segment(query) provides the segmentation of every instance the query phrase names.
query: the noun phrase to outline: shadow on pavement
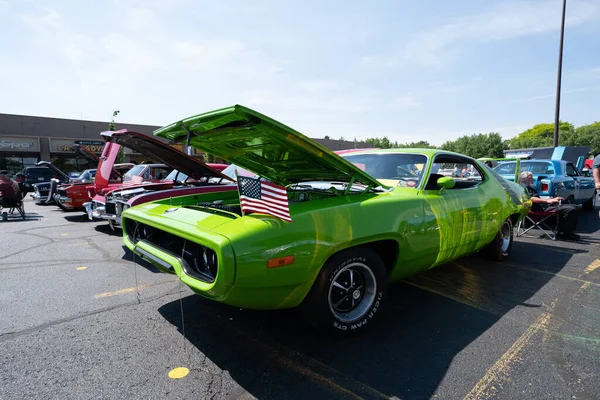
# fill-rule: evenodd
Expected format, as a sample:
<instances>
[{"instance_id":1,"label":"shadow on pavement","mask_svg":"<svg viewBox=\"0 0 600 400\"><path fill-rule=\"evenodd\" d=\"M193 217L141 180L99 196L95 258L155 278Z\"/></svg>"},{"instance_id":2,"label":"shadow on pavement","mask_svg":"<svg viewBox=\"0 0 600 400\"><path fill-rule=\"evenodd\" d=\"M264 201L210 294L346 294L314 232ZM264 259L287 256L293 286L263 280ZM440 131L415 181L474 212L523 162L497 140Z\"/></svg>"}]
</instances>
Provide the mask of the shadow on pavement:
<instances>
[{"instance_id":1,"label":"shadow on pavement","mask_svg":"<svg viewBox=\"0 0 600 400\"><path fill-rule=\"evenodd\" d=\"M87 215L88 214L81 213L77 213L79 214L74 214L66 215L62 218L70 222L75 222L79 223L84 222L100 222L97 220L90 220ZM62 210L58 210L58 211L63 212Z\"/></svg>"},{"instance_id":2,"label":"shadow on pavement","mask_svg":"<svg viewBox=\"0 0 600 400\"><path fill-rule=\"evenodd\" d=\"M186 338L222 370L226 370L246 391L260 399L277 398L384 398L395 396L405 399L432 398L451 364L461 362L457 356L477 339L486 336L499 319L517 307L545 310L548 305L532 299L554 276L562 271L574 255L591 252L580 246L597 243L599 227L597 206L595 213L581 212L577 232L586 233L579 242L556 242L531 239L514 241L510 258L504 263L490 262L477 255L456 260L390 286L386 305L379 319L365 333L340 340L324 338L307 326L296 310L266 311L243 310L207 300L199 296L189 296L162 306L158 311L182 333L182 305ZM483 356L487 348L475 347Z\"/></svg>"},{"instance_id":3,"label":"shadow on pavement","mask_svg":"<svg viewBox=\"0 0 600 400\"><path fill-rule=\"evenodd\" d=\"M4 221L0 219L0 223L15 222L37 221L43 218L44 216L37 213L31 213L25 212L25 220L16 210L13 214L7 213L7 219L8 220Z\"/></svg>"},{"instance_id":4,"label":"shadow on pavement","mask_svg":"<svg viewBox=\"0 0 600 400\"><path fill-rule=\"evenodd\" d=\"M98 232L105 234L107 234L113 236L122 236L122 232L120 229L116 230L111 229L108 223L105 220L105 223L101 223L97 225L94 229Z\"/></svg>"},{"instance_id":5,"label":"shadow on pavement","mask_svg":"<svg viewBox=\"0 0 600 400\"><path fill-rule=\"evenodd\" d=\"M489 263L476 255L443 265L402 282L391 285L386 305L379 319L363 334L339 340L326 339L305 325L296 310L268 311L243 310L210 301L198 296L190 296L182 299L186 338L222 370L226 370L247 391L258 398L306 398L345 397L384 398L395 396L405 399L432 398L456 355L485 333L504 315L517 306L536 308L544 306L530 301L533 295L548 283L552 275L507 266L500 263ZM571 258L571 254L549 248L542 256L531 253L531 244L515 242L510 260L514 263L541 262L552 272L559 272ZM180 301L176 300L161 307L159 312L182 332Z\"/></svg>"},{"instance_id":6,"label":"shadow on pavement","mask_svg":"<svg viewBox=\"0 0 600 400\"><path fill-rule=\"evenodd\" d=\"M144 268L153 273L160 273L162 272L150 263L142 259L136 255L123 244L124 255L120 259L133 262L136 264Z\"/></svg>"}]
</instances>

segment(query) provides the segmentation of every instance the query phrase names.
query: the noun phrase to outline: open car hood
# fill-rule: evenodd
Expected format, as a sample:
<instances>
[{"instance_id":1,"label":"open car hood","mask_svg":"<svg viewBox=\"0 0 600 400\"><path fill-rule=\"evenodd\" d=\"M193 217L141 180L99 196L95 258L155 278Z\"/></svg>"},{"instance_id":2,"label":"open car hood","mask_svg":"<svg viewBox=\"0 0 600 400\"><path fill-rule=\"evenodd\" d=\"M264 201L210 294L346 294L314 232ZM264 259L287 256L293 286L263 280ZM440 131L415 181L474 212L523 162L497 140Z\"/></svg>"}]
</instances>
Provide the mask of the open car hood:
<instances>
[{"instance_id":1,"label":"open car hood","mask_svg":"<svg viewBox=\"0 0 600 400\"><path fill-rule=\"evenodd\" d=\"M113 169L119 150L121 146L115 143L106 143L103 150L102 154L99 159L95 177L94 180L95 191L98 193L103 189L109 186L111 175L122 176Z\"/></svg>"},{"instance_id":2,"label":"open car hood","mask_svg":"<svg viewBox=\"0 0 600 400\"><path fill-rule=\"evenodd\" d=\"M37 163L34 165L41 166L46 166L58 175L59 175L64 178L62 180L66 183L70 182L71 180L68 175L61 170L50 162L46 161L41 161Z\"/></svg>"},{"instance_id":3,"label":"open car hood","mask_svg":"<svg viewBox=\"0 0 600 400\"><path fill-rule=\"evenodd\" d=\"M306 181L336 181L349 182L354 180L369 186L380 186L379 182L356 166L300 133L260 113L239 105L233 106L187 118L156 130L153 134L178 142L188 142L192 147L207 152L266 178L275 183L285 185Z\"/></svg>"},{"instance_id":4,"label":"open car hood","mask_svg":"<svg viewBox=\"0 0 600 400\"><path fill-rule=\"evenodd\" d=\"M90 151L84 146L77 144L73 144L70 149L76 154L90 162L91 164L96 165L97 165L99 161L99 157L95 154Z\"/></svg>"},{"instance_id":5,"label":"open car hood","mask_svg":"<svg viewBox=\"0 0 600 400\"><path fill-rule=\"evenodd\" d=\"M197 159L186 154L168 145L153 137L130 131L125 130L101 132L101 134L108 143L115 143L129 148L146 156L151 158L156 161L167 165L184 173L190 177L197 180L204 178L222 178L230 181L231 179Z\"/></svg>"}]
</instances>

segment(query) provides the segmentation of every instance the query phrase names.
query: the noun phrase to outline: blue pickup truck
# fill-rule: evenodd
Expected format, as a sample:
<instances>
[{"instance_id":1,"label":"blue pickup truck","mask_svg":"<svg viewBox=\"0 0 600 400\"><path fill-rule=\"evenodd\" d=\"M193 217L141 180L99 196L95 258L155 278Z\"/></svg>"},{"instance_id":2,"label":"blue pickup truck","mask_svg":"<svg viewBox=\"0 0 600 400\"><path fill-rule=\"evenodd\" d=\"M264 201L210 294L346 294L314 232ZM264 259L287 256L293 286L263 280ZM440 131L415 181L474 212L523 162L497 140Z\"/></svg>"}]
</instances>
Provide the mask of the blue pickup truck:
<instances>
[{"instance_id":1,"label":"blue pickup truck","mask_svg":"<svg viewBox=\"0 0 600 400\"><path fill-rule=\"evenodd\" d=\"M578 204L582 204L584 209L589 210L593 210L594 206L594 198L595 186L593 178L582 176L577 170L573 163L562 160L528 160L520 162L519 172L527 171L531 172L535 180L534 187L540 196L563 197L567 203ZM500 163L494 168L496 172L511 181L515 179L515 175L516 161L507 161Z\"/></svg>"}]
</instances>

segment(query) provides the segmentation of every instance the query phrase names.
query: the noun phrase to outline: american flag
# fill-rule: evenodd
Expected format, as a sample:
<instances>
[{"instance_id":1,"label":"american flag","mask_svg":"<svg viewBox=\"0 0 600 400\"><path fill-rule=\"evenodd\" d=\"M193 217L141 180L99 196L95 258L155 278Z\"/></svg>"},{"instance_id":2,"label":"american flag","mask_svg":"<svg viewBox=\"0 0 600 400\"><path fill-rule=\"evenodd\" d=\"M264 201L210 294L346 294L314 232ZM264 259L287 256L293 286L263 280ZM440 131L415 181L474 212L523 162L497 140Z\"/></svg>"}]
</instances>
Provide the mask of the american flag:
<instances>
[{"instance_id":1,"label":"american flag","mask_svg":"<svg viewBox=\"0 0 600 400\"><path fill-rule=\"evenodd\" d=\"M143 183L143 179L142 177L138 175L134 175L131 179L123 183L124 188L125 187L139 185Z\"/></svg>"},{"instance_id":2,"label":"american flag","mask_svg":"<svg viewBox=\"0 0 600 400\"><path fill-rule=\"evenodd\" d=\"M287 193L285 187L266 182L253 178L241 176L237 176L238 187L242 211L246 213L258 213L267 214L281 219L288 222L292 222L289 211L289 205L287 197Z\"/></svg>"}]
</instances>

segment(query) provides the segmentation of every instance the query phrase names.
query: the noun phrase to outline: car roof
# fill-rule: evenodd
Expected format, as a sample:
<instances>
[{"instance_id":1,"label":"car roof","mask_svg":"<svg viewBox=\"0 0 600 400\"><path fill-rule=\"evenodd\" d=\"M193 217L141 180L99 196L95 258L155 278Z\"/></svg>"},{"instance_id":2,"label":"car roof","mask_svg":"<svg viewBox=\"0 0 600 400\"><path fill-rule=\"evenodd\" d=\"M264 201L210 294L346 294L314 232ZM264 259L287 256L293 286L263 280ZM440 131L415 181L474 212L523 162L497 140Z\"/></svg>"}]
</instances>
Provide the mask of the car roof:
<instances>
[{"instance_id":1,"label":"car roof","mask_svg":"<svg viewBox=\"0 0 600 400\"><path fill-rule=\"evenodd\" d=\"M440 155L440 154L452 156L457 156L471 160L475 160L473 158L466 155L454 152L437 149L427 148L390 148L388 149L371 149L359 150L340 154L341 157L369 154L422 154L428 156Z\"/></svg>"}]
</instances>

